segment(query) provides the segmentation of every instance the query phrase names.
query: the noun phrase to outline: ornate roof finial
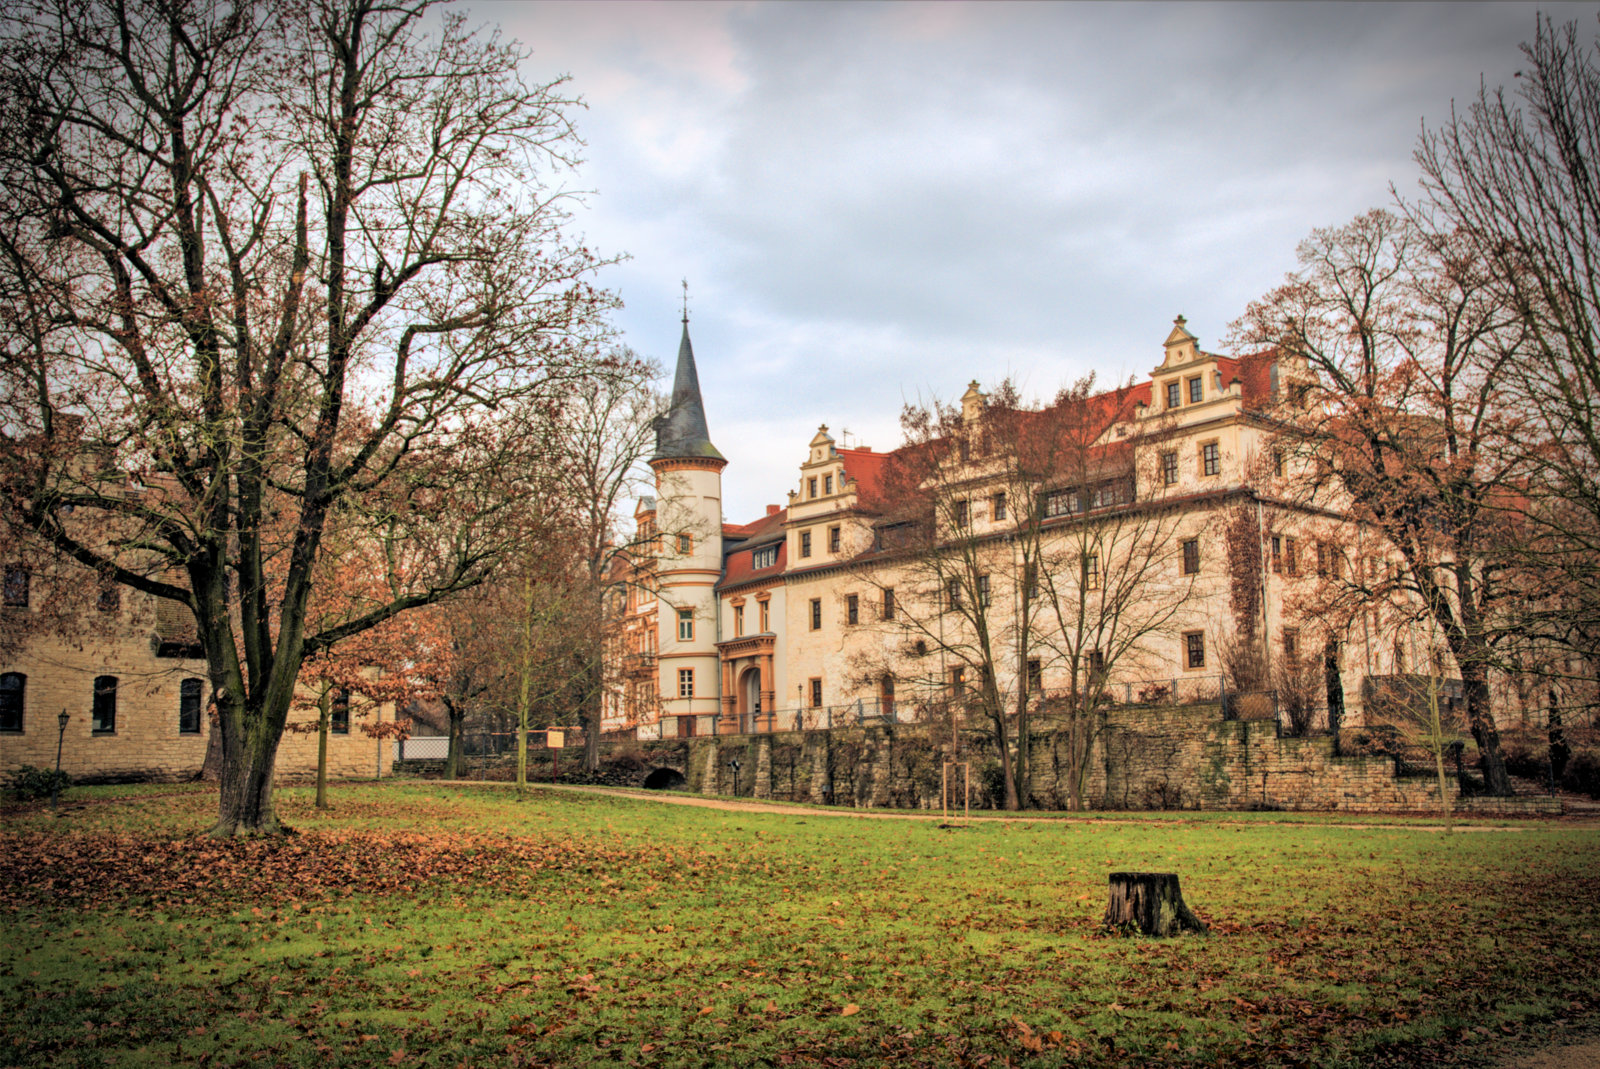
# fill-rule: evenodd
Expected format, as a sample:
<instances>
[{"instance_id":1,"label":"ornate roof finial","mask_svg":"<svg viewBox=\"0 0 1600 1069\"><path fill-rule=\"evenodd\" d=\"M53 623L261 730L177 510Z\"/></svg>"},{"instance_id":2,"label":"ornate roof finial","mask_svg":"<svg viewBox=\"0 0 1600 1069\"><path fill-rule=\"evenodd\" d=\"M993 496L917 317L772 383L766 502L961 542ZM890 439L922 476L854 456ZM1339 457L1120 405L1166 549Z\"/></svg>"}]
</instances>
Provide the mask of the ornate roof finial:
<instances>
[{"instance_id":1,"label":"ornate roof finial","mask_svg":"<svg viewBox=\"0 0 1600 1069\"><path fill-rule=\"evenodd\" d=\"M688 312L688 289L686 277L682 281L683 296L682 317L682 322L686 327L689 321Z\"/></svg>"}]
</instances>

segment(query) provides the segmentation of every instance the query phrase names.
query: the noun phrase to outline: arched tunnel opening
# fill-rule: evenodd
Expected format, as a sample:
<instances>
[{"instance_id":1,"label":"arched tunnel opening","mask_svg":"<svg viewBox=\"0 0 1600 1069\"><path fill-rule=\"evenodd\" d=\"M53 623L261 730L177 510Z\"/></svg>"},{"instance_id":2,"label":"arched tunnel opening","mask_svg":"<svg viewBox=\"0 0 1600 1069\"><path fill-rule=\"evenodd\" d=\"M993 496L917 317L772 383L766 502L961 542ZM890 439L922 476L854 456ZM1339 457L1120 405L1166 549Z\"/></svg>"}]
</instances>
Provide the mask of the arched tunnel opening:
<instances>
[{"instance_id":1,"label":"arched tunnel opening","mask_svg":"<svg viewBox=\"0 0 1600 1069\"><path fill-rule=\"evenodd\" d=\"M668 790L681 789L687 785L687 781L684 775L675 769L668 767L660 767L651 771L645 779L643 785L645 789L656 790Z\"/></svg>"}]
</instances>

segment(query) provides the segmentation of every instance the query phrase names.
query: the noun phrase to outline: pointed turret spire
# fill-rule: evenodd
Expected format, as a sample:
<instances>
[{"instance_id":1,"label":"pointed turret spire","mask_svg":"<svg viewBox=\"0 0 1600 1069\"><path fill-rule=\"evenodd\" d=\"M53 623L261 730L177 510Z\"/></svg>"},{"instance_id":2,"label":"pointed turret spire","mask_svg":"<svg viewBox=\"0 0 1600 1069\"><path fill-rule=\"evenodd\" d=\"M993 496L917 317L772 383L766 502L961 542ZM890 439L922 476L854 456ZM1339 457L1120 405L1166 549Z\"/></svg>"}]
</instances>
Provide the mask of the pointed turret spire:
<instances>
[{"instance_id":1,"label":"pointed turret spire","mask_svg":"<svg viewBox=\"0 0 1600 1069\"><path fill-rule=\"evenodd\" d=\"M671 402L669 410L655 421L657 441L653 459L694 458L726 459L710 442L688 327L686 309Z\"/></svg>"}]
</instances>

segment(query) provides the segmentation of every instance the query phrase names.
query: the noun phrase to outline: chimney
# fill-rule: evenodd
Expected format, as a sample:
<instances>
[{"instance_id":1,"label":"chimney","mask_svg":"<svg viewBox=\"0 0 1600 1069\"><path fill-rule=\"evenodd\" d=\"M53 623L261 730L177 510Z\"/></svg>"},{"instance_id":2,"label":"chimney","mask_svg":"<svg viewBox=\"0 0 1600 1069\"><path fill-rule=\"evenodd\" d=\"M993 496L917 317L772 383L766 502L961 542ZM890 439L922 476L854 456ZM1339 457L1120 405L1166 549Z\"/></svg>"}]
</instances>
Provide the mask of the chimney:
<instances>
[{"instance_id":1,"label":"chimney","mask_svg":"<svg viewBox=\"0 0 1600 1069\"><path fill-rule=\"evenodd\" d=\"M775 504L768 504L766 507L766 516L772 516L778 514L781 510L780 506Z\"/></svg>"}]
</instances>

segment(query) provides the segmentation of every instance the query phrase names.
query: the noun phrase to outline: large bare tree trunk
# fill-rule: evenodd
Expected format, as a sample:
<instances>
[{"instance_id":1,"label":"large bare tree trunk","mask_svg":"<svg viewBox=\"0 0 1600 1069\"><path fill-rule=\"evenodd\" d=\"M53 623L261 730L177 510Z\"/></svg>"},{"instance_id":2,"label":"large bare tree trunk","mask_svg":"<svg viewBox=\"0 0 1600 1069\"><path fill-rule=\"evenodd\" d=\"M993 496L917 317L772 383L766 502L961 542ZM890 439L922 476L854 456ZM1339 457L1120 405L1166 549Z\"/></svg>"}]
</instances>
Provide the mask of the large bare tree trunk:
<instances>
[{"instance_id":1,"label":"large bare tree trunk","mask_svg":"<svg viewBox=\"0 0 1600 1069\"><path fill-rule=\"evenodd\" d=\"M282 733L266 730L248 731L234 755L225 755L217 821L207 833L213 837L227 837L281 834L285 829L277 819L274 808L273 787L276 754Z\"/></svg>"},{"instance_id":2,"label":"large bare tree trunk","mask_svg":"<svg viewBox=\"0 0 1600 1069\"><path fill-rule=\"evenodd\" d=\"M443 775L445 779L452 780L457 779L461 772L465 707L447 697L444 699L448 718L448 732L447 753Z\"/></svg>"},{"instance_id":3,"label":"large bare tree trunk","mask_svg":"<svg viewBox=\"0 0 1600 1069\"><path fill-rule=\"evenodd\" d=\"M1501 748L1497 727L1492 716L1491 699L1485 670L1482 664L1461 663L1461 671L1470 729L1481 756L1486 788L1489 794L1497 796L1509 796L1512 792Z\"/></svg>"}]
</instances>

